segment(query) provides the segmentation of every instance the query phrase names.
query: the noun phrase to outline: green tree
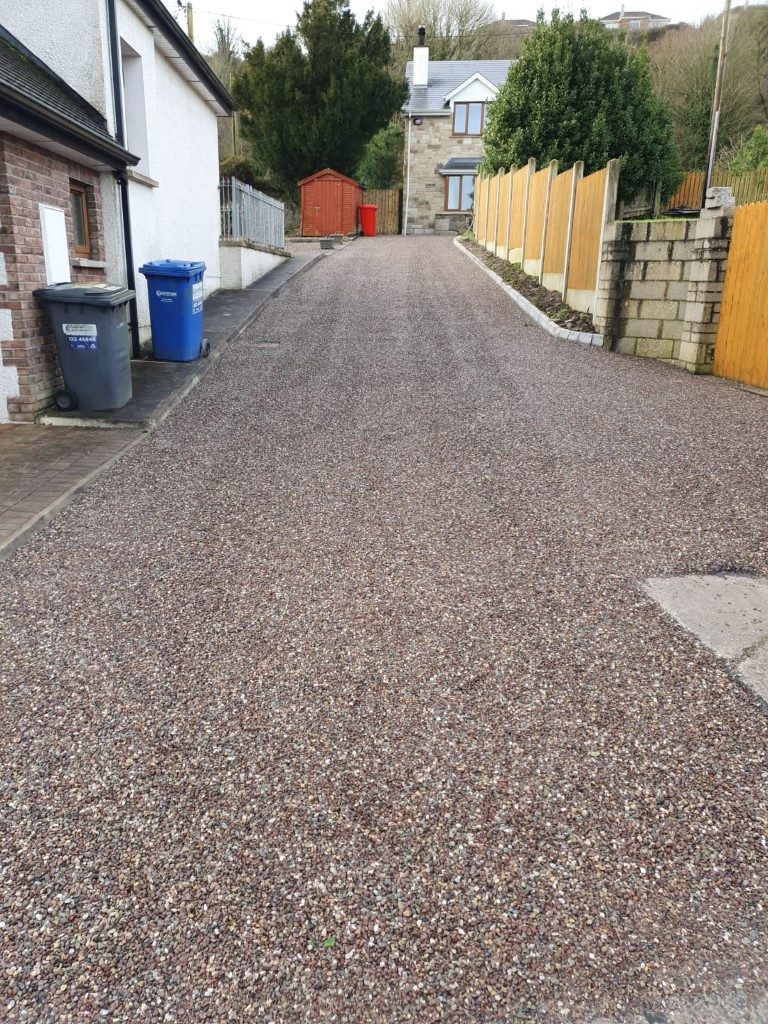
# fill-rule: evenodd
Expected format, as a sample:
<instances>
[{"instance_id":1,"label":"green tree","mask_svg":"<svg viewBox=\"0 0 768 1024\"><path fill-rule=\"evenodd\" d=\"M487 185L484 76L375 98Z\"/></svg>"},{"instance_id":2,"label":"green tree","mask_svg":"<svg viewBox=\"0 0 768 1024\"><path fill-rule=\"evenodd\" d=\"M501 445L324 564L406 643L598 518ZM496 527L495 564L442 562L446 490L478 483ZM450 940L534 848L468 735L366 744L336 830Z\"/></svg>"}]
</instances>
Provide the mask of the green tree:
<instances>
[{"instance_id":1,"label":"green tree","mask_svg":"<svg viewBox=\"0 0 768 1024\"><path fill-rule=\"evenodd\" d=\"M401 118L396 118L374 135L369 142L354 175L366 189L381 189L400 186L402 179L404 140L404 132Z\"/></svg>"},{"instance_id":2,"label":"green tree","mask_svg":"<svg viewBox=\"0 0 768 1024\"><path fill-rule=\"evenodd\" d=\"M667 108L653 91L647 51L630 49L622 35L612 33L583 13L578 21L555 10L548 25L540 12L536 31L523 43L519 62L511 67L508 78L490 109L484 137L485 153L484 168L489 171L522 164L534 156L540 166L556 159L563 168L583 159L588 174L604 166L611 157L621 159L620 197L630 199L645 189L659 186L664 196L672 194L681 177Z\"/></svg>"},{"instance_id":3,"label":"green tree","mask_svg":"<svg viewBox=\"0 0 768 1024\"><path fill-rule=\"evenodd\" d=\"M277 182L293 190L300 179L326 166L352 176L370 138L386 124L403 103L408 89L404 80L396 80L387 69L390 61L390 38L380 18L370 13L359 23L350 10L348 0L306 0L295 31L285 31L268 51L261 40L246 54L243 71L234 78L233 93L242 111L243 130L260 162Z\"/></svg>"},{"instance_id":4,"label":"green tree","mask_svg":"<svg viewBox=\"0 0 768 1024\"><path fill-rule=\"evenodd\" d=\"M674 32L667 32L649 47L654 87L671 111L674 136L682 164L687 169L701 169L705 165L708 150L711 108L715 79L721 23L719 17L705 19L699 26L682 28ZM731 17L729 52L726 63L718 138L718 150L728 152L737 148L755 125L768 119L768 12L763 8L743 8Z\"/></svg>"},{"instance_id":5,"label":"green tree","mask_svg":"<svg viewBox=\"0 0 768 1024\"><path fill-rule=\"evenodd\" d=\"M749 137L734 153L730 161L730 169L739 174L763 168L768 166L768 129L758 124Z\"/></svg>"}]
</instances>

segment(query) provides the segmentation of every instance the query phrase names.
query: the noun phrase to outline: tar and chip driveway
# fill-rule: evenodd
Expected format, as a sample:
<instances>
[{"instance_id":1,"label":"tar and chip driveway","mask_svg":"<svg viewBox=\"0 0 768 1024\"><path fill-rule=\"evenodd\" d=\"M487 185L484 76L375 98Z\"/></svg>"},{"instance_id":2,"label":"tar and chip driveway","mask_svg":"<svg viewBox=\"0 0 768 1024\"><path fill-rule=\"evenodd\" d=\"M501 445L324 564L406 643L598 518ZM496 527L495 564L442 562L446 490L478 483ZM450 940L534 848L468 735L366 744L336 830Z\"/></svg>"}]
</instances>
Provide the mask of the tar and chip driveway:
<instances>
[{"instance_id":1,"label":"tar and chip driveway","mask_svg":"<svg viewBox=\"0 0 768 1024\"><path fill-rule=\"evenodd\" d=\"M766 936L766 712L717 659L656 607L640 586L647 577L722 569L768 571L767 401L727 383L554 340L533 326L447 239L358 240L319 264L276 299L165 424L127 455L37 538L0 565L2 887L0 891L0 1021L74 1021L495 1024L525 1020L764 1020Z\"/></svg>"}]
</instances>

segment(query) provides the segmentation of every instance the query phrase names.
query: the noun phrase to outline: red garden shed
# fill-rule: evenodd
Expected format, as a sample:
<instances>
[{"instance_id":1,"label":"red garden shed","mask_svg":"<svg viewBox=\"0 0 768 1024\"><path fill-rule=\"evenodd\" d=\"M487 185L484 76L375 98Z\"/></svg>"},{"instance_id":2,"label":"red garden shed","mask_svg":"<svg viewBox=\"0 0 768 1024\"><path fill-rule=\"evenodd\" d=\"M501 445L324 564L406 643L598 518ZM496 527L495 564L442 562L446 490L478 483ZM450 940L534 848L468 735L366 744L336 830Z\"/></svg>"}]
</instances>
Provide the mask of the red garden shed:
<instances>
[{"instance_id":1,"label":"red garden shed","mask_svg":"<svg viewBox=\"0 0 768 1024\"><path fill-rule=\"evenodd\" d=\"M358 207L363 201L363 190L357 182L334 170L327 168L313 174L299 182L301 201L301 235L314 237L338 234L352 234L357 231Z\"/></svg>"}]
</instances>

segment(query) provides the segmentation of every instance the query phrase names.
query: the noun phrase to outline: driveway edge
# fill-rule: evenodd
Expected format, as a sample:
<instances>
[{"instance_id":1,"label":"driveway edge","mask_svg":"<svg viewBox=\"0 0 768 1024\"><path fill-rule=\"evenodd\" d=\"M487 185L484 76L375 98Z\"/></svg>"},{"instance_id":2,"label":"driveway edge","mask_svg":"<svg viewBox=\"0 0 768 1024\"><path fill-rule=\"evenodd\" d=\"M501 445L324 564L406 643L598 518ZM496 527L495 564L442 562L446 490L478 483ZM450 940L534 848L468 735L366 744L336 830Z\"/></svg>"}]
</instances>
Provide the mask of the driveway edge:
<instances>
[{"instance_id":1,"label":"driveway edge","mask_svg":"<svg viewBox=\"0 0 768 1024\"><path fill-rule=\"evenodd\" d=\"M602 335L564 329L554 322L519 292L507 283L478 257L463 246L457 236L453 240L456 247L471 261L487 274L512 298L514 302L540 326L552 336L561 340L574 341L585 346L602 348L604 340Z\"/></svg>"},{"instance_id":2,"label":"driveway edge","mask_svg":"<svg viewBox=\"0 0 768 1024\"><path fill-rule=\"evenodd\" d=\"M205 377L210 366L220 358L223 352L249 328L269 301L274 298L289 284L326 256L326 252L319 252L292 275L263 297L242 322L227 336L223 338L200 372L185 381L184 386L170 396L151 418L144 421L132 424L126 423L110 425L109 429L118 430L132 429L141 431L140 435L127 442L123 448L94 469L38 513L34 514L27 523L0 544L0 561L21 546L71 502L80 492L88 487L103 473L117 462L125 453L144 441L145 437L163 423ZM75 429L105 427L96 421L62 419L58 423L46 422L47 426L66 426Z\"/></svg>"}]
</instances>

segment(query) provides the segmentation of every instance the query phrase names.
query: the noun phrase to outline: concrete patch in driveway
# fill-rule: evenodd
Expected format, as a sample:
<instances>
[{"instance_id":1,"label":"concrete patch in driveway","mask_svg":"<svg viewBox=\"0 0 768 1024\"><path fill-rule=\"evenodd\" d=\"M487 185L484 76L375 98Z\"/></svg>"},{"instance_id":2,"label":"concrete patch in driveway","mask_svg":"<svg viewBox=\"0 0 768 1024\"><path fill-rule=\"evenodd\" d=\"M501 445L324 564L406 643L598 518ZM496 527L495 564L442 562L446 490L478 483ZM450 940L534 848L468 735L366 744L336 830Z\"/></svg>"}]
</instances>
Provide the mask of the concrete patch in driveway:
<instances>
[{"instance_id":1,"label":"concrete patch in driveway","mask_svg":"<svg viewBox=\"0 0 768 1024\"><path fill-rule=\"evenodd\" d=\"M730 661L742 677L762 699L768 701L768 579L733 573L652 578L646 582L646 590L664 609L717 654Z\"/></svg>"}]
</instances>

